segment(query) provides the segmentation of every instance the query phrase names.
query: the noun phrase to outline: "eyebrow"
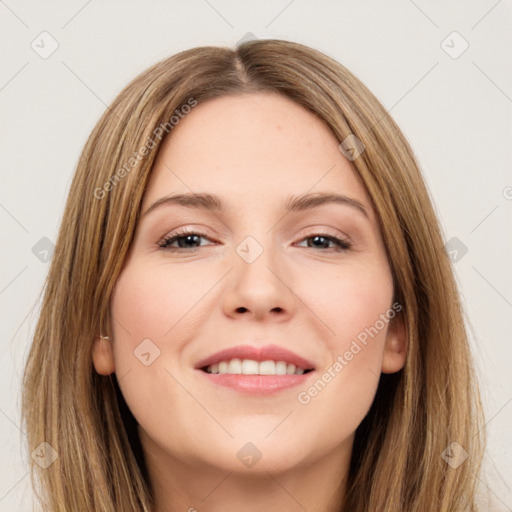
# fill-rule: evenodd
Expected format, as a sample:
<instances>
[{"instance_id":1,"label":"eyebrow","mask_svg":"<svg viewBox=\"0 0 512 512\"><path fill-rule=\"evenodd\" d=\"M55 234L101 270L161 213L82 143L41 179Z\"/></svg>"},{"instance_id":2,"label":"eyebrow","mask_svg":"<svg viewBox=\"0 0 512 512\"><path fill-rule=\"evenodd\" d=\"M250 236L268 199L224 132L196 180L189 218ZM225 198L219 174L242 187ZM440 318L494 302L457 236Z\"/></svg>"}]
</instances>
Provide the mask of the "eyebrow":
<instances>
[{"instance_id":1,"label":"eyebrow","mask_svg":"<svg viewBox=\"0 0 512 512\"><path fill-rule=\"evenodd\" d=\"M366 208L360 201L342 194L334 193L308 193L302 195L289 197L284 205L285 211L290 212L304 211L318 207L327 204L340 204L352 207L368 218L369 218L368 212ZM152 211L163 205L170 205L174 204L184 206L190 208L200 209L222 213L225 212L226 206L219 196L207 193L182 193L166 196L161 198L149 206L142 216L146 215Z\"/></svg>"}]
</instances>

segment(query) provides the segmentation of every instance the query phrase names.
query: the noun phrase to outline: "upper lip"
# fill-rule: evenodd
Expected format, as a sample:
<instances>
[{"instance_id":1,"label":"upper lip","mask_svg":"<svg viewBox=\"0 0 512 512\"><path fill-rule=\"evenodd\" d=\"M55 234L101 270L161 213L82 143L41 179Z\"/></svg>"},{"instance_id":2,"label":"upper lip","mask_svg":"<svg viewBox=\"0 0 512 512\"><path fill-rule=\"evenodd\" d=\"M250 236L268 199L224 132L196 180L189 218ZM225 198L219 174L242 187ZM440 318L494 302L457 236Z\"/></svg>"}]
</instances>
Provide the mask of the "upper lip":
<instances>
[{"instance_id":1,"label":"upper lip","mask_svg":"<svg viewBox=\"0 0 512 512\"><path fill-rule=\"evenodd\" d=\"M239 345L219 351L198 362L195 367L199 369L216 364L222 361L228 361L235 358L254 360L260 362L268 360L283 361L293 364L298 368L307 369L314 369L313 363L306 359L283 347L276 345L267 345L258 347L246 345Z\"/></svg>"}]
</instances>

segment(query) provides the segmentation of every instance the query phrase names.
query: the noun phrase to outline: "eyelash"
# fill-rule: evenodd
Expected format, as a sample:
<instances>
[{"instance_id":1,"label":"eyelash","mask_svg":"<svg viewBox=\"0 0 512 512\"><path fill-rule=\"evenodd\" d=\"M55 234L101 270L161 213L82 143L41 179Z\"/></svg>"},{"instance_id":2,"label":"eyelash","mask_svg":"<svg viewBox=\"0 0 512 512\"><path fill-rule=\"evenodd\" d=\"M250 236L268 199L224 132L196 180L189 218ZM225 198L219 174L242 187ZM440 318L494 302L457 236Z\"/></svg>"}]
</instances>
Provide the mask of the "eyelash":
<instances>
[{"instance_id":1,"label":"eyelash","mask_svg":"<svg viewBox=\"0 0 512 512\"><path fill-rule=\"evenodd\" d=\"M170 244L182 238L192 235L198 235L199 237L209 239L207 235L203 233L195 231L182 230L165 238L160 242L158 243L158 247L163 250L173 252L195 252L202 246L187 249L187 248L170 247ZM329 249L334 249L334 252L342 252L351 248L351 244L346 240L341 239L325 233L316 233L302 239L301 242L310 239L319 237L323 238L330 242L336 243L337 247ZM321 249L324 253L328 251L325 249Z\"/></svg>"}]
</instances>

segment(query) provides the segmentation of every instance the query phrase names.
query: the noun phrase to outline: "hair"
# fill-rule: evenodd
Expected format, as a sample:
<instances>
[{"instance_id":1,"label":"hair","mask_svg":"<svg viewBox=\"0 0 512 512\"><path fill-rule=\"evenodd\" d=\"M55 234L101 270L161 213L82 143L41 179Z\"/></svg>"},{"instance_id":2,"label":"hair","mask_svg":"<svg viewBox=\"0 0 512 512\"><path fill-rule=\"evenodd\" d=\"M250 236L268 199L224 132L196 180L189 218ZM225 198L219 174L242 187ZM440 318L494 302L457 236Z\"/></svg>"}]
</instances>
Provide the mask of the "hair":
<instances>
[{"instance_id":1,"label":"hair","mask_svg":"<svg viewBox=\"0 0 512 512\"><path fill-rule=\"evenodd\" d=\"M484 449L483 413L460 298L435 211L411 148L403 134L379 101L351 72L326 54L295 42L271 39L248 41L234 48L210 46L187 49L154 65L132 80L113 101L95 126L84 147L70 189L42 299L41 309L23 376L22 417L31 451L45 440L59 453L54 463L44 470L30 459L32 484L45 511L153 511L155 504L133 417L122 397L115 375L98 375L92 364L92 345L98 333L110 333L109 306L112 292L131 246L145 189L159 148L184 108L214 98L248 93L275 92L288 97L322 119L340 143L354 134L364 146L364 151L350 163L368 193L377 216L391 268L395 298L403 307L400 314L407 331L408 354L402 371L382 376L372 406L356 431L343 510L354 512L393 511L413 512L476 511L476 486ZM470 455L457 469L450 466L441 455L453 441L459 443Z\"/></svg>"}]
</instances>

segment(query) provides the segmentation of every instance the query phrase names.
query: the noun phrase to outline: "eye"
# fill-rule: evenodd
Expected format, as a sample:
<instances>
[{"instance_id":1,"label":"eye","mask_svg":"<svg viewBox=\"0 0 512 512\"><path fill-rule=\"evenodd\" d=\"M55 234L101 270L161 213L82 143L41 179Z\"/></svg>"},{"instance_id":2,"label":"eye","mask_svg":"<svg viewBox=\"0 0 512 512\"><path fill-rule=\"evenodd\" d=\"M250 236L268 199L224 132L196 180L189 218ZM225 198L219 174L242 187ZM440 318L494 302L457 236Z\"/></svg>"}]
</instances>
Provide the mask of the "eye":
<instances>
[{"instance_id":1,"label":"eye","mask_svg":"<svg viewBox=\"0 0 512 512\"><path fill-rule=\"evenodd\" d=\"M202 238L210 240L205 234L193 231L183 230L173 234L163 239L158 245L162 249L173 252L192 252L202 245L201 244L193 246ZM172 245L177 241L177 247Z\"/></svg>"},{"instance_id":2,"label":"eye","mask_svg":"<svg viewBox=\"0 0 512 512\"><path fill-rule=\"evenodd\" d=\"M203 245L199 242L201 238L212 241L205 234L194 231L183 230L164 238L157 245L164 250L174 252L193 252ZM323 250L332 249L336 252L341 252L349 249L351 245L348 241L328 234L318 233L304 238L300 243L307 241L311 241L311 243L308 242L307 247ZM334 247L328 247L329 244L334 244ZM177 245L172 246L177 243Z\"/></svg>"},{"instance_id":3,"label":"eye","mask_svg":"<svg viewBox=\"0 0 512 512\"><path fill-rule=\"evenodd\" d=\"M331 243L335 244L335 247L330 247L336 252L341 252L350 249L351 245L347 240L344 240L328 234L319 233L317 234L311 235L303 239L301 243L305 241L311 240L311 243L308 242L308 247L313 247L319 249L329 249L329 247L325 247L325 245Z\"/></svg>"}]
</instances>

